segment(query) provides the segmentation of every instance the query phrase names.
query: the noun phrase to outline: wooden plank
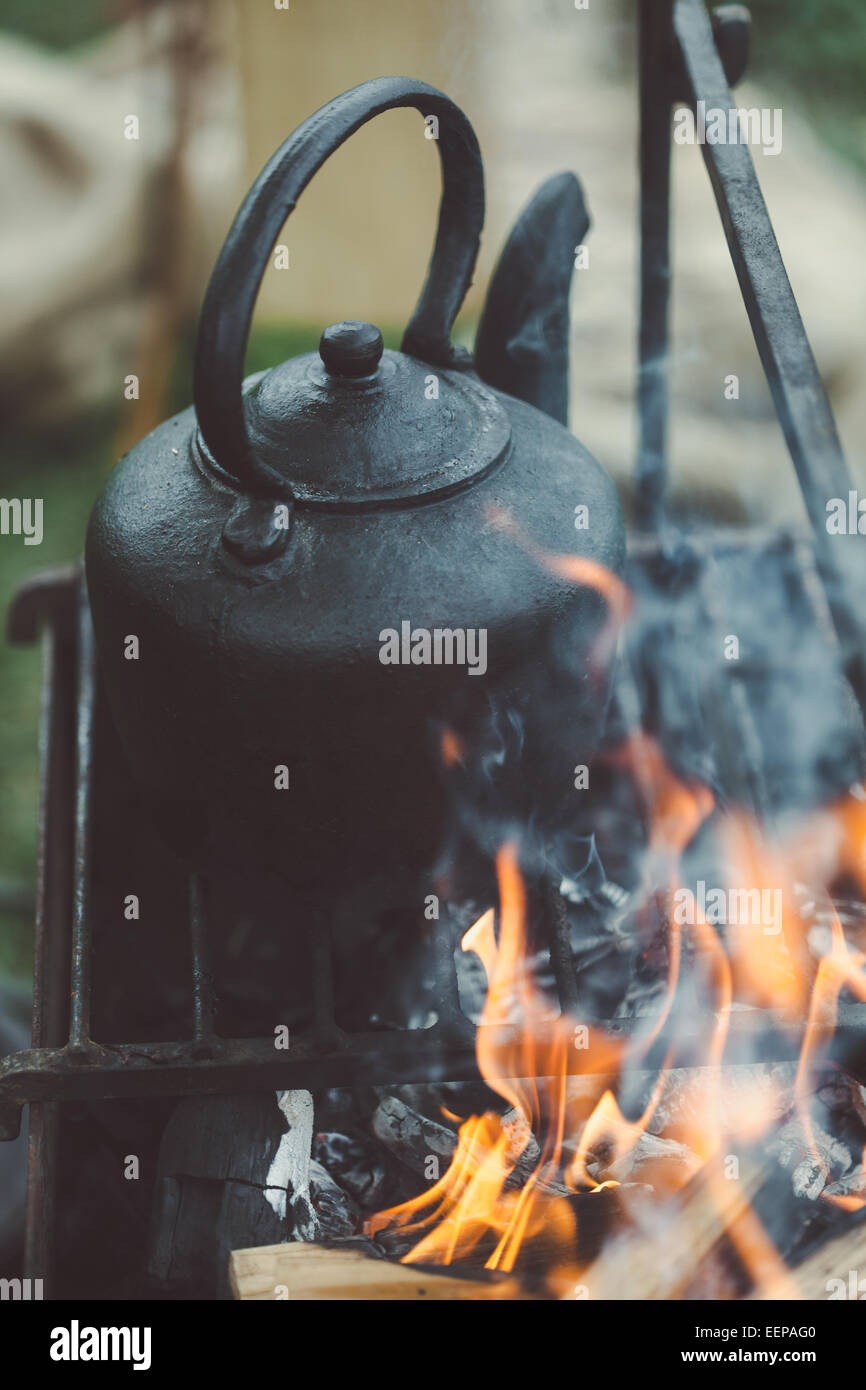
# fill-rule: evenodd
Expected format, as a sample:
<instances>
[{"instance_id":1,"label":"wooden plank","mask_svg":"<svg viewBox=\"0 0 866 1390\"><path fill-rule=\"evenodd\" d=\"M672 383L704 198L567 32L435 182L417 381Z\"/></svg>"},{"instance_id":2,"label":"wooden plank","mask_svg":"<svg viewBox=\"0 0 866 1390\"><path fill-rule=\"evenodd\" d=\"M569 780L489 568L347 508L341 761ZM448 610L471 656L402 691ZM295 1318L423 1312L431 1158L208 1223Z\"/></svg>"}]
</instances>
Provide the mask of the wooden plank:
<instances>
[{"instance_id":1,"label":"wooden plank","mask_svg":"<svg viewBox=\"0 0 866 1390\"><path fill-rule=\"evenodd\" d=\"M333 1249L309 1243L294 1242L234 1251L230 1259L230 1285L235 1298L244 1301L342 1301L359 1300L446 1301L451 1300L492 1301L530 1299L515 1278L469 1279L446 1272L438 1273L371 1257L356 1249Z\"/></svg>"},{"instance_id":2,"label":"wooden plank","mask_svg":"<svg viewBox=\"0 0 866 1390\"><path fill-rule=\"evenodd\" d=\"M866 1224L860 1222L853 1228L825 1245L791 1272L792 1280L800 1297L806 1300L828 1301L833 1296L837 1299L859 1299L866 1296ZM864 1280L862 1290L859 1284L860 1279ZM759 1293L755 1298L762 1299Z\"/></svg>"}]
</instances>

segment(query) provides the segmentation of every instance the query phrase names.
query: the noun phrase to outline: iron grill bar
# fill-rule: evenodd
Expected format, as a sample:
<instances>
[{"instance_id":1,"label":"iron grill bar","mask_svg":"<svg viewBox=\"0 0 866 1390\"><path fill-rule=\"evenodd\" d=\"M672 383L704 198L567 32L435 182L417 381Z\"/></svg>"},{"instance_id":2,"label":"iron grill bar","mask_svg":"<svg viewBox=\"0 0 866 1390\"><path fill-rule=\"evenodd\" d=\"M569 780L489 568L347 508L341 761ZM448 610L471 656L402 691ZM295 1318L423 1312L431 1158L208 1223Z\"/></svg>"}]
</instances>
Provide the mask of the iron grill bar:
<instances>
[{"instance_id":1,"label":"iron grill bar","mask_svg":"<svg viewBox=\"0 0 866 1390\"><path fill-rule=\"evenodd\" d=\"M458 978L455 960L455 929L452 915L448 911L440 921L433 940L437 1014L443 1038L450 1044L471 1048L474 1058L474 1029L462 1011L460 1003Z\"/></svg>"},{"instance_id":2,"label":"iron grill bar","mask_svg":"<svg viewBox=\"0 0 866 1390\"><path fill-rule=\"evenodd\" d=\"M206 886L199 874L191 874L189 881L189 919L192 966L194 1055L202 1057L209 1055L214 1043L215 1002L206 917Z\"/></svg>"},{"instance_id":3,"label":"iron grill bar","mask_svg":"<svg viewBox=\"0 0 866 1390\"><path fill-rule=\"evenodd\" d=\"M3 1083L7 1096L23 1104L29 1101L126 1099L201 1093L229 1094L241 1091L405 1083L436 1079L475 1079L479 1076L473 1048L452 1041L439 1023L431 1028L341 1035L338 1043L322 1048L312 1033L295 1038L288 1053L275 1050L273 1037L219 1040L208 1058L197 1057L194 1042L91 1045L85 1065L67 1048L23 1050L6 1059ZM806 1026L774 1010L758 1008L729 1013L725 1064L799 1059ZM598 1028L633 1045L632 1066L658 1067L674 1047L677 1066L712 1067L706 1056L706 1027L668 1024L645 1052L642 1039L652 1026L653 1015L601 1021ZM842 1064L864 1080L866 1004L840 1004L835 1028L829 1023L817 1027L811 1036L819 1055ZM473 1037L492 1027L498 1046L518 1045L521 1035L518 1026L480 1025L471 1029ZM557 1042L555 1019L547 1031L542 1024L535 1034L539 1047ZM585 1057L572 1059L575 1074L585 1071Z\"/></svg>"},{"instance_id":4,"label":"iron grill bar","mask_svg":"<svg viewBox=\"0 0 866 1390\"><path fill-rule=\"evenodd\" d=\"M42 629L43 677L39 732L39 815L38 876L34 949L34 990L31 1039L35 1048L59 1048L66 1033L68 1014L69 924L71 919L72 835L74 788L75 634L72 616L78 585L78 573L75 569L54 570L34 577L15 597L9 615L9 640L32 643ZM51 1297L56 1189L56 1159L59 1117L55 1100L30 1105L28 1138L23 1265L24 1278L42 1279L44 1296ZM20 1106L0 1100L0 1138L14 1138L20 1123Z\"/></svg>"},{"instance_id":5,"label":"iron grill bar","mask_svg":"<svg viewBox=\"0 0 866 1390\"><path fill-rule=\"evenodd\" d=\"M91 840L93 775L93 744L95 689L95 665L93 632L85 588L81 582L77 618L78 648L77 721L76 732L76 792L73 893L72 947L70 974L71 1008L69 1046L73 1051L86 1052L90 1044L92 981L92 926L90 908Z\"/></svg>"},{"instance_id":6,"label":"iron grill bar","mask_svg":"<svg viewBox=\"0 0 866 1390\"><path fill-rule=\"evenodd\" d=\"M59 1041L62 1025L58 991L50 989L51 953L59 945L51 931L52 905L45 863L56 842L50 832L49 815L61 809L55 804L57 763L63 752L58 746L57 706L62 697L60 638L56 626L50 625L42 632L43 676L40 721L40 808L39 867L34 955L34 988L32 1018L32 1043L41 1049ZM42 1278L44 1296L51 1297L50 1276L53 1264L53 1241L56 1194L56 1162L58 1115L55 1101L30 1106L27 1146L27 1176L25 1210L24 1275L31 1279Z\"/></svg>"}]
</instances>

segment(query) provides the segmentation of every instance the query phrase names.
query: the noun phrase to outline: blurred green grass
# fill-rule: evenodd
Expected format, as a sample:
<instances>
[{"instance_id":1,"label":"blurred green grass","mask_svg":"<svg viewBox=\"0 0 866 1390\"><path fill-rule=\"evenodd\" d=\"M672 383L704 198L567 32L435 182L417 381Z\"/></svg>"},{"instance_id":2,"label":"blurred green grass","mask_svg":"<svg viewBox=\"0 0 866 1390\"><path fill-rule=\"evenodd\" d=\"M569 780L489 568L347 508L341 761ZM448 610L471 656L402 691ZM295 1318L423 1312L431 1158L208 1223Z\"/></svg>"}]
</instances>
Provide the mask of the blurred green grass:
<instances>
[{"instance_id":1,"label":"blurred green grass","mask_svg":"<svg viewBox=\"0 0 866 1390\"><path fill-rule=\"evenodd\" d=\"M861 169L866 169L866 0L752 0L753 34L750 75L778 89L781 99L811 121L824 140Z\"/></svg>"},{"instance_id":2,"label":"blurred green grass","mask_svg":"<svg viewBox=\"0 0 866 1390\"><path fill-rule=\"evenodd\" d=\"M70 4L60 4L37 0L0 0L0 29L19 35L45 47L62 51L96 38L110 28L116 17L112 5L103 0L76 0Z\"/></svg>"}]
</instances>

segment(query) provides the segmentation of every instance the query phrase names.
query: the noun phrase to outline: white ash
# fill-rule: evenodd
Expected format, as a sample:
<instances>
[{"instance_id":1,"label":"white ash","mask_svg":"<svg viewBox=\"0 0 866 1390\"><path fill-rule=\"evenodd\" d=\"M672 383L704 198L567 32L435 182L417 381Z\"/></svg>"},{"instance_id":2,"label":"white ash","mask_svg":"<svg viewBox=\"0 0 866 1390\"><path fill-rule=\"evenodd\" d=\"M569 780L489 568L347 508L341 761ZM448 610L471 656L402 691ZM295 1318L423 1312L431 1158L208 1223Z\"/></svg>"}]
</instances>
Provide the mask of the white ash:
<instances>
[{"instance_id":1,"label":"white ash","mask_svg":"<svg viewBox=\"0 0 866 1390\"><path fill-rule=\"evenodd\" d=\"M857 1197L866 1198L866 1168L861 1164L841 1179L826 1186L823 1191L823 1195L827 1197Z\"/></svg>"},{"instance_id":2,"label":"white ash","mask_svg":"<svg viewBox=\"0 0 866 1390\"><path fill-rule=\"evenodd\" d=\"M360 1225L359 1213L353 1201L322 1164L312 1159L309 1168L309 1191L316 1228L316 1234L331 1239L348 1237L356 1233Z\"/></svg>"},{"instance_id":3,"label":"white ash","mask_svg":"<svg viewBox=\"0 0 866 1390\"><path fill-rule=\"evenodd\" d=\"M791 1118L770 1142L767 1150L776 1157L783 1168L791 1172L794 1194L814 1201L824 1192L828 1184L845 1176L851 1167L852 1161L850 1150L840 1141L835 1139L814 1121L807 1127L799 1115Z\"/></svg>"},{"instance_id":4,"label":"white ash","mask_svg":"<svg viewBox=\"0 0 866 1390\"><path fill-rule=\"evenodd\" d=\"M716 1117L722 1128L734 1132L738 1127L738 1116L745 1110L758 1110L763 1123L781 1119L791 1110L796 1069L795 1063L753 1064L726 1065L720 1077L715 1079L717 1103ZM675 1068L666 1073L662 1091L648 1126L651 1132L659 1134L677 1125L702 1122L706 1097L705 1073L696 1068ZM649 1099L651 1088L656 1079L654 1073L644 1080L641 1097L641 1110Z\"/></svg>"},{"instance_id":5,"label":"white ash","mask_svg":"<svg viewBox=\"0 0 866 1390\"><path fill-rule=\"evenodd\" d=\"M285 1221L288 1211L293 1219L292 1239L311 1242L317 1235L317 1220L310 1191L311 1171L311 1155L314 1115L313 1097L307 1090L287 1090L276 1093L278 1107L285 1117L288 1128L281 1138L268 1173L265 1197L279 1218Z\"/></svg>"},{"instance_id":6,"label":"white ash","mask_svg":"<svg viewBox=\"0 0 866 1390\"><path fill-rule=\"evenodd\" d=\"M588 1165L588 1172L599 1181L613 1179L621 1183L641 1178L642 1170L648 1165L662 1162L673 1171L679 1171L684 1182L701 1168L701 1159L690 1148L676 1140L663 1138L645 1131L623 1155L609 1164L601 1163Z\"/></svg>"}]
</instances>

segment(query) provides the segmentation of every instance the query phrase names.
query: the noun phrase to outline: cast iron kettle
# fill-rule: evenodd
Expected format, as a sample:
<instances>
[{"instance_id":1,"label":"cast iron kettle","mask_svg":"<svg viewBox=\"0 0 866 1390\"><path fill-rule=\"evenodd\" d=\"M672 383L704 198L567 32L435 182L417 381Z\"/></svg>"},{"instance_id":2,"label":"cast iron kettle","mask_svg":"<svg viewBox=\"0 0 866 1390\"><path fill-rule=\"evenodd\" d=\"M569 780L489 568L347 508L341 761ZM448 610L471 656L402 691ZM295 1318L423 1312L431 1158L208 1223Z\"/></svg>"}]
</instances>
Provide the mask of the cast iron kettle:
<instances>
[{"instance_id":1,"label":"cast iron kettle","mask_svg":"<svg viewBox=\"0 0 866 1390\"><path fill-rule=\"evenodd\" d=\"M464 114L439 90L396 76L363 83L322 108L292 134L264 167L233 222L207 288L198 333L193 407L161 425L121 460L95 506L87 540L87 579L102 679L130 768L166 837L201 872L276 874L300 891L335 893L370 876L427 874L458 824L487 848L511 829L553 825L574 806L574 766L587 762L600 736L609 686L609 652L598 671L598 639L611 615L596 587L575 582L545 557L580 556L619 576L624 562L624 526L615 490L603 470L566 429L567 304L574 250L588 224L577 179L565 174L545 185L515 227L493 279L473 358L450 341L451 328L472 276L484 217L483 171L476 137ZM318 167L360 126L386 109L409 106L437 119L443 186L438 229L427 280L398 352L385 350L373 325L346 321L324 330L319 350L243 380L244 355L258 287L283 223ZM589 524L575 529L580 506Z\"/></svg>"}]
</instances>

